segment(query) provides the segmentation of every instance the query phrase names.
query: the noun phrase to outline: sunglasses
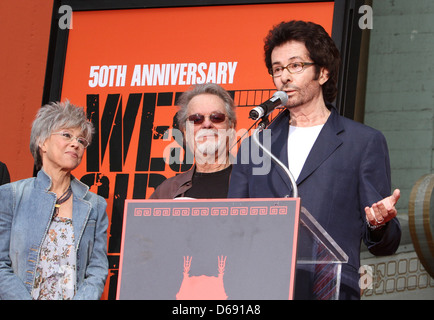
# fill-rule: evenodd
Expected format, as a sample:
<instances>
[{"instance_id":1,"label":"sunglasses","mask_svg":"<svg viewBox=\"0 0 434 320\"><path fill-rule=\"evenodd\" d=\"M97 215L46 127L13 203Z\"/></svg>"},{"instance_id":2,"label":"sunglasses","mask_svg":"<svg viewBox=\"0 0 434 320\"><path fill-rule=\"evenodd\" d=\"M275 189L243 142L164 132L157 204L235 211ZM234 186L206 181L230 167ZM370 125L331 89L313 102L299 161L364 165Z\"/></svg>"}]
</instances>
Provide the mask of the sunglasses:
<instances>
[{"instance_id":1,"label":"sunglasses","mask_svg":"<svg viewBox=\"0 0 434 320\"><path fill-rule=\"evenodd\" d=\"M209 120L213 123L221 123L225 121L226 117L226 115L222 113L214 112L216 113L211 113L209 116ZM204 122L205 118L205 116L201 114L193 114L188 117L188 121L190 121L194 123L196 125L202 124Z\"/></svg>"}]
</instances>

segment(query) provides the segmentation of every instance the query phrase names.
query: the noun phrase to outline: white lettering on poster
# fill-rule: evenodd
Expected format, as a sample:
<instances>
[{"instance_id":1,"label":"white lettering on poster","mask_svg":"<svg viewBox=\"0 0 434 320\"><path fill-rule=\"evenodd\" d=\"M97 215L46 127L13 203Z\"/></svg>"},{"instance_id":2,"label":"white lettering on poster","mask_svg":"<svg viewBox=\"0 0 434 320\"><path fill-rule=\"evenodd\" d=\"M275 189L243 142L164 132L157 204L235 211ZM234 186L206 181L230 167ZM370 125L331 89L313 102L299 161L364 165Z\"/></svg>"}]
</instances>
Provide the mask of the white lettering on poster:
<instances>
[{"instance_id":1,"label":"white lettering on poster","mask_svg":"<svg viewBox=\"0 0 434 320\"><path fill-rule=\"evenodd\" d=\"M96 87L104 87L108 86L111 87L115 86L117 87L121 87L125 86L126 74L127 69L127 65L105 65L101 66L90 66L90 74L89 87L93 88Z\"/></svg>"},{"instance_id":2,"label":"white lettering on poster","mask_svg":"<svg viewBox=\"0 0 434 320\"><path fill-rule=\"evenodd\" d=\"M218 84L233 84L238 62L214 62L206 63L202 62L200 63L155 64L134 65L130 83L130 87L139 86L152 86L185 85L187 86L212 82ZM126 83L127 69L127 65L104 65L100 66L91 66L90 69L88 85L92 88L99 87L124 87Z\"/></svg>"},{"instance_id":3,"label":"white lettering on poster","mask_svg":"<svg viewBox=\"0 0 434 320\"><path fill-rule=\"evenodd\" d=\"M153 64L135 65L130 86L152 86L175 85L190 85L206 83L229 84L233 83L238 62L211 62L208 64L203 62L198 64L194 63L162 64Z\"/></svg>"}]
</instances>

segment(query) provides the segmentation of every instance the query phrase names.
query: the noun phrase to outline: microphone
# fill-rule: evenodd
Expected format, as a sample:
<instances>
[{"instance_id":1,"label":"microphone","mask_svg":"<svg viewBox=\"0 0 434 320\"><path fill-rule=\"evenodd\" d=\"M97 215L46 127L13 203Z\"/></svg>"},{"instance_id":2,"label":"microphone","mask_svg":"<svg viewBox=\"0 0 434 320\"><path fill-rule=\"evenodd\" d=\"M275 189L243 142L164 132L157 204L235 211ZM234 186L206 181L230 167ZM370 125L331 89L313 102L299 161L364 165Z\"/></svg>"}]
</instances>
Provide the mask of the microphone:
<instances>
[{"instance_id":1,"label":"microphone","mask_svg":"<svg viewBox=\"0 0 434 320\"><path fill-rule=\"evenodd\" d=\"M258 106L252 109L249 114L249 118L256 120L263 117L263 116L267 116L270 113L277 107L282 105L285 106L288 100L288 97L286 93L282 91L278 91L274 93L272 97Z\"/></svg>"}]
</instances>

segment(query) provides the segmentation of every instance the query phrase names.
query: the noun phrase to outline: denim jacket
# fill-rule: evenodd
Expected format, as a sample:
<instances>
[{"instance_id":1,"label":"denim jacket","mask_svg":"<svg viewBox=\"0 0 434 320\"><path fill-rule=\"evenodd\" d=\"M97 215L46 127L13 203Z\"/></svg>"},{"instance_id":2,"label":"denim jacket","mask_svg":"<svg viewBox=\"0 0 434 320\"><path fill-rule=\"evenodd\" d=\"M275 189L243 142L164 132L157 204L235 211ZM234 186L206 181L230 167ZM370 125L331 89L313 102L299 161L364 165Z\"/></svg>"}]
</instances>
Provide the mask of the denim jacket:
<instances>
[{"instance_id":1,"label":"denim jacket","mask_svg":"<svg viewBox=\"0 0 434 320\"><path fill-rule=\"evenodd\" d=\"M51 184L51 178L41 169L36 178L26 179L0 186L0 299L30 299L40 252L41 246L50 226L56 200L56 195L49 191ZM107 203L103 198L89 191L87 186L73 177L71 183L73 194L73 212L72 216L76 251L77 255L77 279L75 299L99 299L103 292L108 272L107 245L107 238L108 218L106 212Z\"/></svg>"}]
</instances>

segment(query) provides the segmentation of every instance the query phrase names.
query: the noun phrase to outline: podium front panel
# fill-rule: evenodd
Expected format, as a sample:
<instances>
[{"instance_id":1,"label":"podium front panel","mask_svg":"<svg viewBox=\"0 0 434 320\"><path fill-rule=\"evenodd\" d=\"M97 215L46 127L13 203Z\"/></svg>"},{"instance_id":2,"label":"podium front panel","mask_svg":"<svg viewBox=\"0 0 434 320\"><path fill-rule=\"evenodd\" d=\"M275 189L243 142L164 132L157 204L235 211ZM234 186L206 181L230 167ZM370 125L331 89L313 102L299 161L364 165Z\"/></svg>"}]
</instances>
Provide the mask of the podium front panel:
<instances>
[{"instance_id":1,"label":"podium front panel","mask_svg":"<svg viewBox=\"0 0 434 320\"><path fill-rule=\"evenodd\" d=\"M244 199L180 200L126 200L125 207L117 299L179 299L183 300L196 299L214 300L277 299L292 299L293 297L300 204L298 199Z\"/></svg>"}]
</instances>

